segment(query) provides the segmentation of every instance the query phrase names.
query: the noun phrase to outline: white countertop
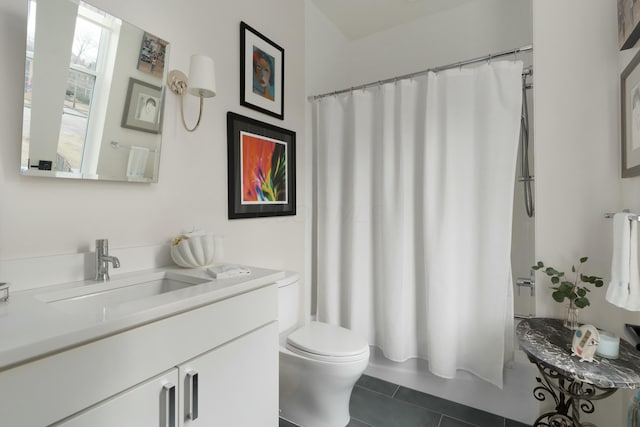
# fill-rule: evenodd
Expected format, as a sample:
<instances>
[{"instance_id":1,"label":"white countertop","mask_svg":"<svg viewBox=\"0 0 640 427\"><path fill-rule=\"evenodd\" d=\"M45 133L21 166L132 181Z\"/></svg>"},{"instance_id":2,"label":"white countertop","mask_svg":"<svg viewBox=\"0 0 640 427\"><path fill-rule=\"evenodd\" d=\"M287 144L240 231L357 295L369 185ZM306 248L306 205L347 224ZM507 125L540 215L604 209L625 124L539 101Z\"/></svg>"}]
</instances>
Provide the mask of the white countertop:
<instances>
[{"instance_id":1,"label":"white countertop","mask_svg":"<svg viewBox=\"0 0 640 427\"><path fill-rule=\"evenodd\" d=\"M0 372L16 365L130 329L148 323L260 288L283 278L285 272L251 267L251 275L226 279L213 279L205 269L186 269L178 267L166 267L111 276L110 282L99 282L88 280L55 285L12 293L8 302L0 304ZM63 310L47 302L49 295L70 294L77 290L89 287L97 289L112 287L123 281L134 281L138 277L170 271L175 274L207 279L205 283L139 300L128 302L125 309L114 312L91 313L84 311Z\"/></svg>"}]
</instances>

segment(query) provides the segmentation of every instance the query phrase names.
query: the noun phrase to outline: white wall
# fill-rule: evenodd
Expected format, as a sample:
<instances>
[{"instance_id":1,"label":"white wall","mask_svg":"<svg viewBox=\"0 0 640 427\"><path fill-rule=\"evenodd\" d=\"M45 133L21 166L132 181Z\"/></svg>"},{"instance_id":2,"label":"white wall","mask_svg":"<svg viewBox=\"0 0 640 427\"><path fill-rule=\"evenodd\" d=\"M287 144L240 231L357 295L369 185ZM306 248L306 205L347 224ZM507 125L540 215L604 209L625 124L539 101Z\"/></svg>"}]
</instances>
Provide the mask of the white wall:
<instances>
[{"instance_id":1,"label":"white wall","mask_svg":"<svg viewBox=\"0 0 640 427\"><path fill-rule=\"evenodd\" d=\"M590 256L587 273L610 277L611 222L602 218L605 212L613 212L624 207L637 208L637 179L624 186L628 193L622 198L619 159L619 56L617 44L617 26L616 3L597 0L571 0L560 2L533 1L535 79L536 183L537 210L536 215L536 256L565 271L581 256ZM622 311L604 301L605 288L590 293L591 306L581 311L582 321L622 334ZM620 393L596 404L595 415L582 419L604 426L625 426L624 411L628 397L625 393ZM559 315L561 306L553 301L543 278L539 276L537 307L539 315ZM636 323L640 320L635 314Z\"/></svg>"},{"instance_id":2,"label":"white wall","mask_svg":"<svg viewBox=\"0 0 640 427\"><path fill-rule=\"evenodd\" d=\"M304 272L305 180L304 168L305 146L304 3L297 0L220 0L213 2L204 0L137 2L122 0L94 0L96 5L171 42L171 56L168 67L186 70L192 53L206 53L216 60L218 96L205 102L203 123L194 134L186 133L179 120L179 99L170 94L167 99L159 182L155 184L137 184L46 179L20 176L19 172L26 18L26 2L22 0L0 0L0 91L3 95L0 108L0 260L92 251L95 238L110 238L111 250L116 256L118 248L165 244L175 235L194 226L225 234L226 260L275 268L284 268ZM227 221L227 182L226 111L232 111L283 127L297 132L298 216ZM282 122L239 105L239 24L242 19L283 47L286 53L285 118ZM197 114L197 98L189 97L186 102L188 120Z\"/></svg>"},{"instance_id":3,"label":"white wall","mask_svg":"<svg viewBox=\"0 0 640 427\"><path fill-rule=\"evenodd\" d=\"M617 210L621 202L620 193L618 134L618 65L616 8L607 2L575 0L552 6L544 2L534 2L535 123L536 185L538 208L536 214L536 253L538 257L559 268L567 268L581 256L589 256L588 268L593 274L608 275L610 260L610 221L604 220L603 213ZM541 286L537 297L538 315L556 314L558 305L551 299L549 289ZM597 312L609 309L600 292L591 296L592 306L583 311L585 315L596 316Z\"/></svg>"},{"instance_id":4,"label":"white wall","mask_svg":"<svg viewBox=\"0 0 640 427\"><path fill-rule=\"evenodd\" d=\"M350 86L376 81L464 60L531 44L531 0L487 0L470 2L464 5L423 18L352 42L349 46L349 62Z\"/></svg>"},{"instance_id":5,"label":"white wall","mask_svg":"<svg viewBox=\"0 0 640 427\"><path fill-rule=\"evenodd\" d=\"M305 22L307 82L307 94L311 95L344 87L348 84L350 71L345 65L348 61L348 45L349 41L335 25L317 7L313 1L305 0Z\"/></svg>"},{"instance_id":6,"label":"white wall","mask_svg":"<svg viewBox=\"0 0 640 427\"><path fill-rule=\"evenodd\" d=\"M307 16L306 40L307 52L307 85L308 95L320 94L423 70L434 67L527 45L532 44L531 0L490 0L473 2L356 40L348 40L311 1L306 0ZM521 59L526 59L526 55L521 55Z\"/></svg>"}]
</instances>

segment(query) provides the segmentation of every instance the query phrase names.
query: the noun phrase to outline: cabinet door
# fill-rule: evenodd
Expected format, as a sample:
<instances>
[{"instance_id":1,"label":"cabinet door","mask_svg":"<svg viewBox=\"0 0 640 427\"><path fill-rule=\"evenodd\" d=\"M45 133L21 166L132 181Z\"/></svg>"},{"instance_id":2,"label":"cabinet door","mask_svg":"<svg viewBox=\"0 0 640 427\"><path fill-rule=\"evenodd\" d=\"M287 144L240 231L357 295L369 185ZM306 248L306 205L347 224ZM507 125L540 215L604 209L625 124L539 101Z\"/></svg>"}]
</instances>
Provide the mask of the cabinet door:
<instances>
[{"instance_id":1,"label":"cabinet door","mask_svg":"<svg viewBox=\"0 0 640 427\"><path fill-rule=\"evenodd\" d=\"M93 406L53 426L76 427L138 427L142 426L149 427L178 427L178 410L178 370L175 368Z\"/></svg>"},{"instance_id":2,"label":"cabinet door","mask_svg":"<svg viewBox=\"0 0 640 427\"><path fill-rule=\"evenodd\" d=\"M183 406L181 413L185 427L212 426L256 427L276 427L278 423L278 334L277 323L273 322L179 366L182 391L180 399Z\"/></svg>"}]
</instances>

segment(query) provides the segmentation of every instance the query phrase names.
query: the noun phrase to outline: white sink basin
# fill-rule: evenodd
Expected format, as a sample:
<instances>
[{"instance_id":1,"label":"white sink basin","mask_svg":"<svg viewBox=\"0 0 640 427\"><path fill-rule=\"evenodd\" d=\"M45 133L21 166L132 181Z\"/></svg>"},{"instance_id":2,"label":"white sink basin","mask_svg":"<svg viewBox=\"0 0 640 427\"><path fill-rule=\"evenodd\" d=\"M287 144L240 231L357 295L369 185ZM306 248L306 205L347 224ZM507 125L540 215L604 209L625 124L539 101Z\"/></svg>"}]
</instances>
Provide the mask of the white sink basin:
<instances>
[{"instance_id":1,"label":"white sink basin","mask_svg":"<svg viewBox=\"0 0 640 427\"><path fill-rule=\"evenodd\" d=\"M210 279L186 275L173 272L157 272L123 279L119 279L103 282L37 295L37 299L47 303L56 309L73 314L82 314L91 316L96 320L104 320L133 312L137 309L148 308L191 295L190 288L210 281Z\"/></svg>"}]
</instances>

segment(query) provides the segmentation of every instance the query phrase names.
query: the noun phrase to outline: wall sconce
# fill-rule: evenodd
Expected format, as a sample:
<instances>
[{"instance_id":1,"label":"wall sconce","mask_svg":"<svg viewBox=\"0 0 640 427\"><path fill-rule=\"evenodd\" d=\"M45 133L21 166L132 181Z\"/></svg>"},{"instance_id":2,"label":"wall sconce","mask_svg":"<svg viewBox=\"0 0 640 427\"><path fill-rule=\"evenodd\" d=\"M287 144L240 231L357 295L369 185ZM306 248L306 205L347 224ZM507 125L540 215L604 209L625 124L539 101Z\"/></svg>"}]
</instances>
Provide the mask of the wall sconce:
<instances>
[{"instance_id":1,"label":"wall sconce","mask_svg":"<svg viewBox=\"0 0 640 427\"><path fill-rule=\"evenodd\" d=\"M202 117L203 105L203 99L216 96L215 67L213 59L205 55L199 54L191 56L189 71L189 79L184 73L179 70L171 70L167 78L167 82L168 86L172 92L180 96L181 100L180 106L182 122L187 131L192 132L198 128ZM194 127L190 129L185 122L184 113L184 96L187 92L200 98L200 105L198 118Z\"/></svg>"}]
</instances>

